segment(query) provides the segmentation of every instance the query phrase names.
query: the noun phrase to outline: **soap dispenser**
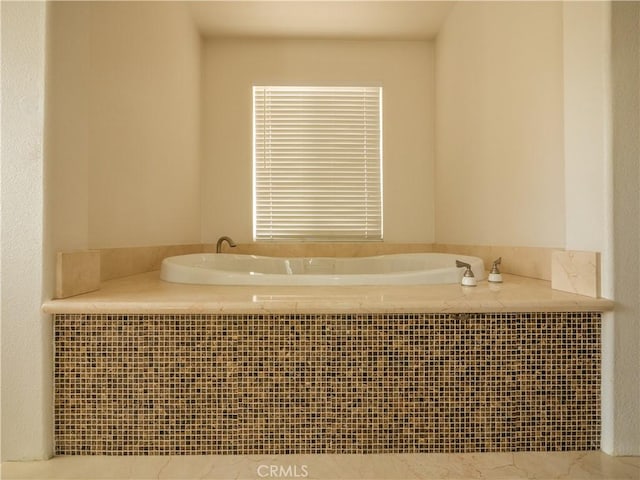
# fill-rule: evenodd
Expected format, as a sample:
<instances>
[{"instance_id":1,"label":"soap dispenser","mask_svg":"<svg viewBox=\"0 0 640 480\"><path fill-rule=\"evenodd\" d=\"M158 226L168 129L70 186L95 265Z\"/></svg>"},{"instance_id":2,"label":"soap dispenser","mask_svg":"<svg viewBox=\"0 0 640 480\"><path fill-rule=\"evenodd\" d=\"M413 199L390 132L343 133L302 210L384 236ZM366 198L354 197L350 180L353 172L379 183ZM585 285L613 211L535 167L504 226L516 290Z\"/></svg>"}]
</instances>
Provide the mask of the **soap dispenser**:
<instances>
[{"instance_id":1,"label":"soap dispenser","mask_svg":"<svg viewBox=\"0 0 640 480\"><path fill-rule=\"evenodd\" d=\"M498 267L501 263L501 257L500 257L492 263L492 267L489 274L488 279L489 282L496 283L502 283L503 279Z\"/></svg>"},{"instance_id":2,"label":"soap dispenser","mask_svg":"<svg viewBox=\"0 0 640 480\"><path fill-rule=\"evenodd\" d=\"M466 269L464 273L462 278L461 285L473 287L477 286L477 282L473 273L471 269L471 265L462 261L456 260L456 267L463 267Z\"/></svg>"}]
</instances>

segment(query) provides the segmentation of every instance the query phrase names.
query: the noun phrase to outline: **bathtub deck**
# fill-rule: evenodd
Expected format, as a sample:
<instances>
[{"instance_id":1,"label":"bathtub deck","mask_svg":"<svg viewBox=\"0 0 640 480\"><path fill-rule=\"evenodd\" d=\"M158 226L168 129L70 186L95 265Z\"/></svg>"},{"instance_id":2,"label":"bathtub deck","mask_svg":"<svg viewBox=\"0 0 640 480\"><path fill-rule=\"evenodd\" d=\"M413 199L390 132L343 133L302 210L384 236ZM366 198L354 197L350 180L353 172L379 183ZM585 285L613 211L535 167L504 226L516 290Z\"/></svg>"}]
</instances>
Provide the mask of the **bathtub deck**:
<instances>
[{"instance_id":1,"label":"bathtub deck","mask_svg":"<svg viewBox=\"0 0 640 480\"><path fill-rule=\"evenodd\" d=\"M477 287L464 287L456 285L364 286L233 286L192 285L168 283L159 279L159 271L105 281L98 291L44 303L43 310L47 313L131 313L204 313L208 314L263 313L292 313L307 314L330 313L431 313L502 312L576 312L613 310L612 300L594 298L552 290L550 282L512 275L504 275L504 284L491 284L482 280Z\"/></svg>"}]
</instances>

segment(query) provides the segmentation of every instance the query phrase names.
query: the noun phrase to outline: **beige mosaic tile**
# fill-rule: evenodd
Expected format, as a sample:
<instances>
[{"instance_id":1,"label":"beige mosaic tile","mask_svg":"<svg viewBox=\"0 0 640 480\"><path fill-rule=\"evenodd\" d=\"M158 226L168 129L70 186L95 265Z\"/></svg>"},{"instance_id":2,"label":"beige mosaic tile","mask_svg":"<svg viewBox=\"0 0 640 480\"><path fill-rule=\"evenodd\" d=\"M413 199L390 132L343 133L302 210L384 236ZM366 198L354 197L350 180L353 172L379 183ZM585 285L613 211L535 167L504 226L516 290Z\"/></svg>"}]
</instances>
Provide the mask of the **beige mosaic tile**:
<instances>
[{"instance_id":1,"label":"beige mosaic tile","mask_svg":"<svg viewBox=\"0 0 640 480\"><path fill-rule=\"evenodd\" d=\"M245 454L476 452L598 450L600 427L599 313L580 313L252 315L55 315L55 452L60 455Z\"/></svg>"}]
</instances>

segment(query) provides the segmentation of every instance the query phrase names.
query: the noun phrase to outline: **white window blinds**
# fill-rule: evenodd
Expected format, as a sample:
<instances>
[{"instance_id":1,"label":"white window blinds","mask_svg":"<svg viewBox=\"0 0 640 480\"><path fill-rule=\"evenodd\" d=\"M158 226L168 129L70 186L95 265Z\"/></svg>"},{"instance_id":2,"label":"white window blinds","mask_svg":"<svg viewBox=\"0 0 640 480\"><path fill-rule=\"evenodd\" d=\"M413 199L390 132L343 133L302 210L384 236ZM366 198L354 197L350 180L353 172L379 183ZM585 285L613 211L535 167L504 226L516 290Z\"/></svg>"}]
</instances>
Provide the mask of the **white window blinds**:
<instances>
[{"instance_id":1,"label":"white window blinds","mask_svg":"<svg viewBox=\"0 0 640 480\"><path fill-rule=\"evenodd\" d=\"M254 240L362 241L382 239L382 141L381 108L382 92L380 87L302 87L260 86L253 89L254 111Z\"/></svg>"}]
</instances>

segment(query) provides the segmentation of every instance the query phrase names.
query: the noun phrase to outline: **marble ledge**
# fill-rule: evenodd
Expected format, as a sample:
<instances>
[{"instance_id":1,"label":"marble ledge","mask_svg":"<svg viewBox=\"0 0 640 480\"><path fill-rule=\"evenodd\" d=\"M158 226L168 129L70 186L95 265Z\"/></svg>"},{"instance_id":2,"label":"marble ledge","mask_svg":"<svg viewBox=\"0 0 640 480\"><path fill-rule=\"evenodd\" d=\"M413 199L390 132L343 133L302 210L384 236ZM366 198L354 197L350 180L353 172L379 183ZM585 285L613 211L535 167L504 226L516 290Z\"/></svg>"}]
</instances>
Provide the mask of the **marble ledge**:
<instances>
[{"instance_id":1,"label":"marble ledge","mask_svg":"<svg viewBox=\"0 0 640 480\"><path fill-rule=\"evenodd\" d=\"M512 275L504 275L504 284L493 284L483 281L476 287L463 287L458 285L348 286L222 286L174 284L161 281L156 271L103 282L100 290L64 299L52 300L43 304L44 313L91 314L111 313L132 314L281 314L286 313L309 314L362 313L447 313L608 311L613 309L613 301L552 290L550 282Z\"/></svg>"},{"instance_id":2,"label":"marble ledge","mask_svg":"<svg viewBox=\"0 0 640 480\"><path fill-rule=\"evenodd\" d=\"M340 480L371 479L441 480L556 479L570 480L605 479L640 479L640 457L613 457L598 451L579 452L526 452L406 454L325 454L251 455L115 456L59 456L45 461L23 462L6 462L2 464L3 478L22 479L95 479L106 478L208 480L233 479L259 479L258 471L266 465L306 467L307 480L329 479Z\"/></svg>"}]
</instances>

